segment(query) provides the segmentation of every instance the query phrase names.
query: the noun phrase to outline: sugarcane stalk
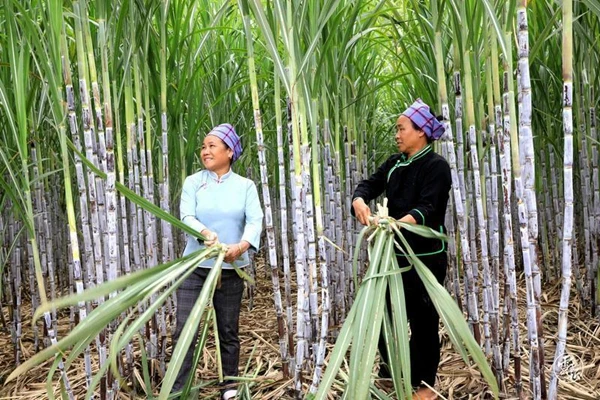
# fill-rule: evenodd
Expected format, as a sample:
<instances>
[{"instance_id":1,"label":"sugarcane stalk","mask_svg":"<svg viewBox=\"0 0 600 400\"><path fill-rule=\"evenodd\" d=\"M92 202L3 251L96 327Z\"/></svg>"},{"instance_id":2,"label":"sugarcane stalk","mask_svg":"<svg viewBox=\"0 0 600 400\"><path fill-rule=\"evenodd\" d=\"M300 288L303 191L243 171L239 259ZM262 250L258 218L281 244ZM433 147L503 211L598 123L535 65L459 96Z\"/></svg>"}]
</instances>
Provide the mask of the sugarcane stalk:
<instances>
[{"instance_id":1,"label":"sugarcane stalk","mask_svg":"<svg viewBox=\"0 0 600 400\"><path fill-rule=\"evenodd\" d=\"M63 168L63 173L65 185L65 198L69 231L69 243L71 248L73 284L76 293L81 294L85 287L93 287L93 253L91 247L91 242L87 203L86 199L87 191L84 181L82 163L78 154L74 154L74 159L79 196L80 214L84 243L84 260L86 267L82 270L79 241L75 216L75 207L73 203L73 195L71 185L72 180L69 168ZM75 108L75 99L65 36L61 34L61 62L65 93L67 117L70 129L71 139L76 148L81 152L81 145L79 139L78 125L76 121ZM67 138L66 127L61 123L59 131L62 165L69 165L69 155L66 142ZM87 387L91 382L92 371L90 346L85 349L84 358L85 374ZM83 321L87 316L88 309L85 303L81 302L78 306L78 322Z\"/></svg>"},{"instance_id":2,"label":"sugarcane stalk","mask_svg":"<svg viewBox=\"0 0 600 400\"><path fill-rule=\"evenodd\" d=\"M296 335L297 341L294 374L294 386L297 393L302 392L302 377L303 365L309 350L307 343L310 324L309 289L308 291L306 244L303 207L305 203L303 185L301 139L301 125L302 115L300 109L303 101L298 88L295 46L296 37L298 33L294 30L292 8L290 3L286 10L286 28L288 41L287 45L288 53L288 75L292 90L288 93L290 102L292 140L290 142L293 151L289 155L293 154L294 175L293 179L294 209L293 219L295 220L295 252L296 274L298 292L297 297L297 314Z\"/></svg>"},{"instance_id":3,"label":"sugarcane stalk","mask_svg":"<svg viewBox=\"0 0 600 400\"><path fill-rule=\"evenodd\" d=\"M330 322L331 305L330 288L329 267L325 243L323 217L323 209L321 199L321 168L318 141L318 136L319 128L316 123L316 118L318 107L316 97L311 100L312 111L311 128L313 129L312 142L312 176L313 180L312 182L314 197L315 217L318 251L318 264L320 273L321 291L321 298L320 309L321 315L320 328L317 320L313 321L313 327L316 331L314 342L319 344L314 346L315 366L310 392L315 394L320 381L325 358L328 333ZM316 297L317 295L315 292L314 307L318 319L319 308ZM317 291L318 285L314 282L314 291ZM313 279L318 279L315 275Z\"/></svg>"},{"instance_id":4,"label":"sugarcane stalk","mask_svg":"<svg viewBox=\"0 0 600 400\"><path fill-rule=\"evenodd\" d=\"M438 25L435 34L434 45L437 77L438 83L438 95L441 107L442 123L443 123L445 132L442 138L443 152L444 157L449 160L453 157L455 165L456 156L452 139L452 130L446 80L446 76L443 58L442 37L440 30L442 25ZM446 215L445 223L448 233L448 250L449 255L448 260L450 275L452 278L451 284L453 291L455 300L459 308L463 310L462 298L460 288L460 276L459 267L457 263L457 244L454 217L455 204L457 200L454 195L454 189L453 194L450 198ZM437 0L432 5L435 20L439 19L438 6ZM464 213L461 199L459 209ZM453 173L451 166L451 176Z\"/></svg>"},{"instance_id":5,"label":"sugarcane stalk","mask_svg":"<svg viewBox=\"0 0 600 400\"><path fill-rule=\"evenodd\" d=\"M153 198L151 197L146 152L146 139L144 121L144 112L142 96L142 81L140 71L139 58L138 54L134 54L132 67L133 71L133 80L135 99L135 115L136 119L135 128L135 133L132 132L134 147L135 155L133 159L138 161L134 165L134 176L137 168L137 181L141 184L138 193L148 200L153 203ZM140 250L142 255L142 268L151 267L157 265L156 242L155 240L156 236L154 220L148 211L138 208L138 229ZM156 313L148 322L146 329L146 350L150 363L150 375L154 377L157 372L155 367L158 356L157 352L158 348L158 324ZM150 303L154 303L156 295L153 295L150 299ZM141 307L145 308L145 304Z\"/></svg>"},{"instance_id":6,"label":"sugarcane stalk","mask_svg":"<svg viewBox=\"0 0 600 400\"><path fill-rule=\"evenodd\" d=\"M491 207L490 246L492 262L491 323L495 373L501 390L505 392L504 373L500 337L500 265L501 261L500 244L499 199L497 139L502 136L502 110L501 106L498 54L497 48L498 44L497 39L490 34L491 52L488 59L487 78L486 82L489 119L489 142L490 188L488 192L491 199Z\"/></svg>"},{"instance_id":7,"label":"sugarcane stalk","mask_svg":"<svg viewBox=\"0 0 600 400\"><path fill-rule=\"evenodd\" d=\"M36 145L32 145L30 151L33 164L32 171L32 175L35 182L34 191L35 192L33 208L36 215L40 216L43 212L41 204L42 200L41 185L39 181L39 171ZM35 273L33 265L33 254L31 250L30 244L28 244L29 268L29 287L31 294L31 301L32 307L38 307L40 303L35 288ZM48 262L46 255L45 246L46 239L45 232L39 232L38 237L40 245L40 257L44 276L49 279L47 268ZM39 351L39 328L38 324L33 324L34 344L35 352ZM56 313L53 309L52 318L53 327L56 327ZM55 299L55 291L51 294L51 298ZM39 223L36 223L36 230L39 230Z\"/></svg>"},{"instance_id":8,"label":"sugarcane stalk","mask_svg":"<svg viewBox=\"0 0 600 400\"><path fill-rule=\"evenodd\" d=\"M15 365L20 365L22 361L21 339L22 337L22 311L21 307L22 301L21 291L22 279L21 271L23 270L21 263L21 246L17 242L12 253L11 267L10 270L11 273L8 279L11 284L12 310L12 324L11 328L12 334L14 354ZM15 240L21 236L17 234L18 229L17 222L13 219L9 225L8 230L10 237L15 238ZM34 280L33 276L30 280Z\"/></svg>"},{"instance_id":9,"label":"sugarcane stalk","mask_svg":"<svg viewBox=\"0 0 600 400\"><path fill-rule=\"evenodd\" d=\"M256 135L256 141L258 149L258 156L261 181L261 190L263 199L268 246L269 262L271 269L271 277L275 311L276 312L278 329L280 353L282 361L282 368L284 376L289 376L289 362L288 351L285 332L285 321L283 315L283 310L280 287L279 272L274 229L266 159L266 153L264 143L262 125L262 118L260 108L258 86L255 65L253 41L247 0L240 0L238 4L242 12L243 22L246 38L246 48L248 56L248 72L250 81L252 100L252 105L254 113L254 124Z\"/></svg>"},{"instance_id":10,"label":"sugarcane stalk","mask_svg":"<svg viewBox=\"0 0 600 400\"><path fill-rule=\"evenodd\" d=\"M120 254L119 258L121 263L119 274L129 274L131 271L130 239L128 218L127 205L124 194L120 192L118 195L118 211L120 240L123 242L120 248ZM123 160L123 155L127 152L123 150L121 132L120 113L114 113L114 137L115 139L114 144L117 155L115 158L116 181L125 186L125 168ZM113 94L117 93L116 85L116 81L113 80L111 84ZM102 79L108 79L108 70L106 70L106 77ZM105 91L109 89L105 86ZM104 85L108 86L108 82Z\"/></svg>"},{"instance_id":11,"label":"sugarcane stalk","mask_svg":"<svg viewBox=\"0 0 600 400\"><path fill-rule=\"evenodd\" d=\"M353 235L350 233L354 231L352 218L350 218L351 214L351 209L352 187L354 187L351 170L351 144L348 140L348 127L344 125L344 137L345 141L344 146L344 192L345 190L344 199L345 211L344 215L346 227L346 254L350 255L354 253ZM346 271L346 278L349 289L347 293L346 303L351 304L353 301L356 288L354 286L354 282L352 278L352 275L347 266Z\"/></svg>"},{"instance_id":12,"label":"sugarcane stalk","mask_svg":"<svg viewBox=\"0 0 600 400\"><path fill-rule=\"evenodd\" d=\"M583 304L587 306L590 297L588 294L590 289L584 280L589 274L588 270L592 268L591 243L591 234L590 219L593 223L593 216L590 215L590 202L592 195L590 185L591 177L588 153L586 116L584 111L586 107L584 82L580 82L580 102L577 113L577 118L579 122L580 143L578 157L581 180L580 192L582 201L582 223L578 226L583 226L583 248L584 264L586 273L582 275L579 267L578 258L574 258L575 264L574 271L576 287Z\"/></svg>"},{"instance_id":13,"label":"sugarcane stalk","mask_svg":"<svg viewBox=\"0 0 600 400\"><path fill-rule=\"evenodd\" d=\"M324 194L324 202L326 209L325 215L326 223L324 231L324 235L335 244L336 242L335 218L335 212L333 206L334 197L333 172L330 142L324 127L323 134L325 145L323 146L321 156L324 161L323 171L325 187ZM330 286L333 291L332 316L332 320L336 320L337 294L338 280L339 270L336 265L332 265L330 273ZM334 246L327 246L327 259L331 260L335 259L335 253Z\"/></svg>"},{"instance_id":14,"label":"sugarcane stalk","mask_svg":"<svg viewBox=\"0 0 600 400\"><path fill-rule=\"evenodd\" d=\"M473 253L473 260L477 260L475 238L478 237L483 279L483 286L482 291L484 344L487 355L491 355L491 335L489 323L491 288L491 283L490 268L488 254L488 245L482 197L481 180L479 165L479 156L475 123L473 91L473 86L471 74L470 52L465 49L465 53L463 58L466 104L466 121L469 128L468 135L469 139L471 162L471 168L468 172L472 175L472 182L474 193L475 207L470 207L470 215L476 214L476 218L478 235L474 231L471 237L472 243L471 250ZM475 229L475 224L473 224L473 232ZM469 196L470 199L474 198Z\"/></svg>"},{"instance_id":15,"label":"sugarcane stalk","mask_svg":"<svg viewBox=\"0 0 600 400\"><path fill-rule=\"evenodd\" d=\"M541 297L541 277L538 262L538 221L537 202L535 190L535 158L532 125L532 95L529 64L529 39L527 13L527 0L519 0L516 11L518 48L519 98L519 147L522 153L524 199L527 212L527 222L529 246L535 303L535 316L538 337L543 337L542 312L540 301ZM544 343L541 339L537 344L539 349L538 356L541 397L546 399L546 386L544 368ZM534 372L538 371L534 367Z\"/></svg>"},{"instance_id":16,"label":"sugarcane stalk","mask_svg":"<svg viewBox=\"0 0 600 400\"><path fill-rule=\"evenodd\" d=\"M161 156L158 160L158 169L159 173L158 178L160 205L163 210L170 212L169 176L168 141L167 97L167 80L166 75L167 47L166 43L167 37L166 29L168 8L169 2L165 0L161 0L160 19L160 96L161 134ZM173 237L171 227L165 220L161 220L162 248L162 261L163 263L174 258Z\"/></svg>"},{"instance_id":17,"label":"sugarcane stalk","mask_svg":"<svg viewBox=\"0 0 600 400\"><path fill-rule=\"evenodd\" d=\"M318 333L318 285L315 234L314 211L313 191L311 185L311 171L308 169L311 164L311 152L309 146L303 143L301 147L302 163L302 184L304 207L304 223L307 242L307 262L306 279L305 283L308 296L308 300L305 304L305 332L307 339L311 343L310 350L305 356L316 353ZM305 125L302 129L308 129ZM311 318L307 318L309 314Z\"/></svg>"},{"instance_id":18,"label":"sugarcane stalk","mask_svg":"<svg viewBox=\"0 0 600 400\"><path fill-rule=\"evenodd\" d=\"M95 149L95 138L93 121L90 106L90 98L87 83L87 79L89 72L85 56L83 33L83 28L84 22L82 19L81 7L79 1L74 1L73 6L75 17L75 26L77 49L77 63L79 84L81 111L81 123L84 142L84 153L86 158L97 165L97 157ZM102 244L100 233L100 216L98 211L97 192L95 181L95 177L92 171L88 168L87 173L87 199L89 207L91 219L91 240L94 257L95 279L97 284L104 282L104 272ZM97 300L102 303L102 298Z\"/></svg>"},{"instance_id":19,"label":"sugarcane stalk","mask_svg":"<svg viewBox=\"0 0 600 400\"><path fill-rule=\"evenodd\" d=\"M594 277L598 272L599 258L598 254L600 245L600 176L598 170L599 159L598 150L598 139L595 103L591 100L589 103L591 149L592 159L593 204L594 226L593 232L592 245L592 266L588 271L587 279L590 287L590 291L591 309L596 315L600 315L596 308L600 303L600 299L594 291L595 284ZM594 89L591 85L589 92L589 99L594 99Z\"/></svg>"},{"instance_id":20,"label":"sugarcane stalk","mask_svg":"<svg viewBox=\"0 0 600 400\"><path fill-rule=\"evenodd\" d=\"M75 27L77 50L77 64L80 89L81 120L84 143L85 157L97 166L98 162L97 149L97 140L95 134L95 125L92 117L89 93L87 84L90 71L90 63L86 61L85 40L84 33L87 22L85 1L81 4L78 0L72 4L75 16ZM92 245L94 258L95 276L96 284L101 285L104 281L104 263L102 238L99 232L106 232L106 229L102 229L103 224L99 221L106 219L99 211L99 197L98 187L102 186L101 181L96 182L96 177L90 168L87 168L87 191L89 208L91 217ZM106 346L108 331L105 331L97 337L97 345L100 368L104 365L107 359L107 351ZM111 378L105 377L102 381L100 398L112 398L113 390L111 384ZM102 305L104 298L97 298L97 303Z\"/></svg>"},{"instance_id":21,"label":"sugarcane stalk","mask_svg":"<svg viewBox=\"0 0 600 400\"><path fill-rule=\"evenodd\" d=\"M480 344L480 332L479 323L478 304L475 286L475 279L472 260L471 247L469 240L468 223L465 211L466 202L465 201L466 193L464 177L464 160L462 155L464 151L462 147L462 132L458 129L462 129L462 94L460 82L460 74L455 72L454 77L456 125L457 149L456 154L454 151L454 144L452 135L452 131L445 130L449 146L449 162L451 170L452 186L454 201L460 234L461 246L461 253L463 260L465 291L467 298L468 322L476 341ZM463 163L461 168L461 159Z\"/></svg>"},{"instance_id":22,"label":"sugarcane stalk","mask_svg":"<svg viewBox=\"0 0 600 400\"><path fill-rule=\"evenodd\" d=\"M540 226L542 230L542 247L541 251L543 258L544 271L545 279L549 281L555 278L555 269L551 267L556 261L554 250L550 249L551 238L556 237L557 233L557 229L554 224L555 222L552 211L552 202L550 190L546 190L544 194L543 205L545 212L540 214L541 217ZM545 188L550 188L550 185L548 177L549 173L547 151L543 146L540 150L541 156L541 160L540 164L542 175L542 186Z\"/></svg>"},{"instance_id":23,"label":"sugarcane stalk","mask_svg":"<svg viewBox=\"0 0 600 400\"><path fill-rule=\"evenodd\" d=\"M349 262L344 262L346 255L343 251L338 251L336 261L339 271L339 277L338 282L340 294L340 314L342 320L347 314L347 305L354 296L351 291L353 287L352 284ZM335 197L335 226L343 226L344 211L344 207L339 207L342 202L342 190L341 179L340 158L340 154L338 150L335 150L333 161ZM344 243L344 239L349 235L344 235L344 232L340 232L337 243Z\"/></svg>"},{"instance_id":24,"label":"sugarcane stalk","mask_svg":"<svg viewBox=\"0 0 600 400\"><path fill-rule=\"evenodd\" d=\"M284 159L284 147L282 117L280 90L280 81L277 77L275 81L274 95L277 131L277 147L278 169L279 192L280 212L280 226L282 253L282 258L284 281L284 289L286 304L286 320L287 338L288 360L282 360L282 362L293 363L292 352L294 348L293 309L291 293L291 280L289 238L288 240L288 205L286 193L286 171ZM290 119L289 123L291 126L291 115L288 113Z\"/></svg>"},{"instance_id":25,"label":"sugarcane stalk","mask_svg":"<svg viewBox=\"0 0 600 400\"><path fill-rule=\"evenodd\" d=\"M516 276L512 221L512 203L511 199L512 191L511 137L511 120L510 105L509 76L508 72L504 72L503 83L503 124L503 133L498 138L499 155L500 161L502 184L504 231L504 263L505 285L505 314L510 313L510 328L512 328L512 344L515 374L515 388L518 396L522 397L521 366L521 343L519 329ZM505 331L504 372L508 372L509 351L511 342L510 338L509 319L505 316Z\"/></svg>"},{"instance_id":26,"label":"sugarcane stalk","mask_svg":"<svg viewBox=\"0 0 600 400\"><path fill-rule=\"evenodd\" d=\"M127 184L129 189L140 195L138 173L136 162L137 158L136 152L134 149L135 143L134 139L136 130L135 126L133 106L133 100L130 75L129 69L125 74L124 95L126 140L125 151L119 154L126 154L127 164L126 170L128 174ZM129 224L131 228L131 247L133 258L132 272L142 268L142 262L139 239L140 235L140 223L138 223L141 211L138 212L138 207L134 204L130 204L129 215L131 219Z\"/></svg>"},{"instance_id":27,"label":"sugarcane stalk","mask_svg":"<svg viewBox=\"0 0 600 400\"><path fill-rule=\"evenodd\" d=\"M558 335L555 354L550 374L550 382L548 396L550 400L558 399L558 380L560 375L566 345L572 265L571 253L573 245L573 225L574 221L573 214L574 209L573 178L573 121L572 114L573 92L573 7L572 0L565 0L562 4L562 47L563 91L564 163L563 175L564 207L564 227L562 241L562 284L558 316Z\"/></svg>"}]
</instances>

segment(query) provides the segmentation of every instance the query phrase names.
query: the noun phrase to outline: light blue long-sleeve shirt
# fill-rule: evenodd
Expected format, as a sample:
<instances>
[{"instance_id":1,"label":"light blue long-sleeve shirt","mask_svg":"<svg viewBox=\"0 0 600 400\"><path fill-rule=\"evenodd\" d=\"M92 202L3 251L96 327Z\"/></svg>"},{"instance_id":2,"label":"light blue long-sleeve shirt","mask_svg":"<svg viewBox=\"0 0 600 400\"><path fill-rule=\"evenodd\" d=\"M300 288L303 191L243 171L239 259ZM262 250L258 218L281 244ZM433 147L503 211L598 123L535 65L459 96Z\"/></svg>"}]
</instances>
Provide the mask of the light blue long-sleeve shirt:
<instances>
[{"instance_id":1,"label":"light blue long-sleeve shirt","mask_svg":"<svg viewBox=\"0 0 600 400\"><path fill-rule=\"evenodd\" d=\"M259 248L263 214L254 182L235 173L231 170L220 178L213 172L206 170L202 170L186 178L183 185L180 206L180 218L187 225L200 232L205 228L216 233L220 242L226 244L236 244L243 240L247 241L255 250ZM197 239L186 233L187 240L183 255L187 255L205 247L198 243ZM235 262L236 267L243 267L248 265L249 261L247 252L243 252L242 257ZM210 259L201 263L200 267L211 268L216 259ZM232 269L233 265L223 262L223 268Z\"/></svg>"}]
</instances>

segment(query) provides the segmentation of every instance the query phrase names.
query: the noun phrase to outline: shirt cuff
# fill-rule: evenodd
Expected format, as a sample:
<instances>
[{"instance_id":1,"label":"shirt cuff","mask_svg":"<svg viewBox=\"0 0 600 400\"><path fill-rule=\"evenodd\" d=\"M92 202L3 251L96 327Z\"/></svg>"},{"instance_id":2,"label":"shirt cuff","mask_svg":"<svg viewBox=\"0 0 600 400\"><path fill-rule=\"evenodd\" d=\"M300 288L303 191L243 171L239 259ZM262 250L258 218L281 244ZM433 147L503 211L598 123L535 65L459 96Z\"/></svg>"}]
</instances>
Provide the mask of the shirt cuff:
<instances>
[{"instance_id":1,"label":"shirt cuff","mask_svg":"<svg viewBox=\"0 0 600 400\"><path fill-rule=\"evenodd\" d=\"M258 235L253 233L244 233L241 238L240 241L245 241L249 243L250 244L250 248L248 249L252 248L257 251L259 246L260 238L260 232Z\"/></svg>"},{"instance_id":2,"label":"shirt cuff","mask_svg":"<svg viewBox=\"0 0 600 400\"><path fill-rule=\"evenodd\" d=\"M425 217L422 212L417 209L412 209L408 214L412 216L415 220L417 225L425 225Z\"/></svg>"}]
</instances>

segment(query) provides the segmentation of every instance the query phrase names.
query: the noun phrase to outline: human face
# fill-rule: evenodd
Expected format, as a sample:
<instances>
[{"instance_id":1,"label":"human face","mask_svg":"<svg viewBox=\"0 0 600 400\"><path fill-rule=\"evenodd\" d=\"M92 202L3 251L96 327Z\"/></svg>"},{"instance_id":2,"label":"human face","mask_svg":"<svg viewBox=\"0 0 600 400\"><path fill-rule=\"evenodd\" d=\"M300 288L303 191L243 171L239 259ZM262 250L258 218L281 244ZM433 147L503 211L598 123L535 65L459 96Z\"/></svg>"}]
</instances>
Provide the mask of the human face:
<instances>
[{"instance_id":1,"label":"human face","mask_svg":"<svg viewBox=\"0 0 600 400\"><path fill-rule=\"evenodd\" d=\"M231 160L233 156L233 151L227 147L223 141L219 137L212 135L207 135L204 139L201 151L201 157L203 164L206 169L216 173L220 176L228 172L231 164Z\"/></svg>"},{"instance_id":2,"label":"human face","mask_svg":"<svg viewBox=\"0 0 600 400\"><path fill-rule=\"evenodd\" d=\"M422 130L418 130L414 128L412 122L408 117L401 115L397 121L397 131L395 137L399 152L403 153L410 157L426 146L427 142L425 134Z\"/></svg>"}]
</instances>

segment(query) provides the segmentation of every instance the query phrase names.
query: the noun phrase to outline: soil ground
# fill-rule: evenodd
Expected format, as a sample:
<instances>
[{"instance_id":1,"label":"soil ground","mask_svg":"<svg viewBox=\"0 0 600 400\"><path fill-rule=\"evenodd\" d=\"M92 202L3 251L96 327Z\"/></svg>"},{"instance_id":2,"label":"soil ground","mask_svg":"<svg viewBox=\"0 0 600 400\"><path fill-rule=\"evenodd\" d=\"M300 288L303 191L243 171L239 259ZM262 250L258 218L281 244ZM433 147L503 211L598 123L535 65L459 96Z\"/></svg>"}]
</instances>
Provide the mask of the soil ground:
<instances>
[{"instance_id":1,"label":"soil ground","mask_svg":"<svg viewBox=\"0 0 600 400\"><path fill-rule=\"evenodd\" d=\"M270 276L265 273L264 263L258 258L256 287L252 302L244 298L240 324L241 346L241 372L246 371L243 375L249 378L248 385L253 399L293 399L293 382L283 377L278 348L277 321L273 305ZM600 324L598 319L582 308L574 290L569 311L569 323L566 356L567 360L560 381L559 399L595 400L600 399ZM491 399L489 390L477 370L466 365L452 347L446 334L442 328L443 351L436 388L443 399ZM5 379L14 368L14 351L8 327L0 325L0 399L49 399L45 381L50 363L42 364L15 381L5 384ZM544 286L542 303L546 368L545 375L548 380L555 347L560 286L553 284ZM211 340L201 359L197 375L209 385L201 390L199 399L217 399L218 391L214 383L217 376L214 353L214 344ZM524 393L523 398L530 398L527 338L525 304L521 302L519 306L520 328L522 339L522 372ZM31 308L29 303L25 303L21 311L24 317L21 347L25 359L33 354L33 335L31 327ZM77 399L84 399L85 387L83 360L78 360L67 374ZM514 365L511 360L509 376L506 380L507 393L501 397L508 399L516 399L514 384ZM121 399L148 398L141 390L142 385L137 384L137 394L122 392L116 397ZM58 333L61 338L68 334L69 324L67 314L60 318ZM138 364L134 374L128 378L130 385L144 381ZM342 381L335 383L329 398L340 398L343 390ZM55 382L53 388L55 395L59 396L60 388ZM3 307L4 317L8 321L7 307ZM306 376L306 393L311 378ZM523 291L518 297L524 302L525 296ZM521 281L519 287L524 287Z\"/></svg>"}]
</instances>

